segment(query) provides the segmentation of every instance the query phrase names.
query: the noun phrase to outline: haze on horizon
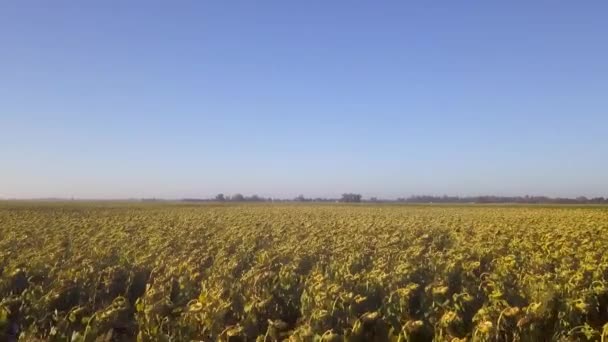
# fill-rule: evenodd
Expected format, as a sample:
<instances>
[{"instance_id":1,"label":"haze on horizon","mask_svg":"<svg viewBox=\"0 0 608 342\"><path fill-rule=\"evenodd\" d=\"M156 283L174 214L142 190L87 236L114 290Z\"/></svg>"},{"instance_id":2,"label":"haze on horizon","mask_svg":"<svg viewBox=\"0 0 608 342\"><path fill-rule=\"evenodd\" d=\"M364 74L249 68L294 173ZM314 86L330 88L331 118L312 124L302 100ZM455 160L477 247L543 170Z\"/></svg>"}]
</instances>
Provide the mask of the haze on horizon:
<instances>
[{"instance_id":1,"label":"haze on horizon","mask_svg":"<svg viewBox=\"0 0 608 342\"><path fill-rule=\"evenodd\" d=\"M608 196L608 27L606 2L536 2L411 4L405 3L301 2L187 2L158 4L144 1L79 3L60 1L51 3L3 2L0 6L0 198L76 197L80 198L201 197L238 193L290 198L302 193L309 197L334 197L344 192L357 192L369 197L393 198L415 194L484 195Z\"/></svg>"}]
</instances>

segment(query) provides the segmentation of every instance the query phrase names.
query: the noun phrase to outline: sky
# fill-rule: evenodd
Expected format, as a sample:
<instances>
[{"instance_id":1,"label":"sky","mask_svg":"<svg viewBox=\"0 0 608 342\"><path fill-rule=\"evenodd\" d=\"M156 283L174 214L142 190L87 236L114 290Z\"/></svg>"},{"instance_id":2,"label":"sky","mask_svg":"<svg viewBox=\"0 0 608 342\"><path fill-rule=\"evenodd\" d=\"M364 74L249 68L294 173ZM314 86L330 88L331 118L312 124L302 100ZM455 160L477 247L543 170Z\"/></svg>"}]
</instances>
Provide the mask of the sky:
<instances>
[{"instance_id":1,"label":"sky","mask_svg":"<svg viewBox=\"0 0 608 342\"><path fill-rule=\"evenodd\" d=\"M373 1L6 1L0 2L0 198L74 197L79 198L201 197L238 193L277 197L310 196L335 196L348 191L387 199L415 194L482 195L608 196L608 2L508 1L433 2Z\"/></svg>"}]
</instances>

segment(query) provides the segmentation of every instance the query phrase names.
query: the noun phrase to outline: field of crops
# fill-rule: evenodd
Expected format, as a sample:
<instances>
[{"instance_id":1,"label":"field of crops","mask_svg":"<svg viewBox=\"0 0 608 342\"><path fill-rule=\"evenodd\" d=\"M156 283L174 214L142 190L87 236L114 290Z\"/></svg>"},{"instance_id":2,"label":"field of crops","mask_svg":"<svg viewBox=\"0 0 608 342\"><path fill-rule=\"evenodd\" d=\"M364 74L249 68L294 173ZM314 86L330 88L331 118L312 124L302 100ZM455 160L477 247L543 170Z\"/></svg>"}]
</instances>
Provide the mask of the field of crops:
<instances>
[{"instance_id":1,"label":"field of crops","mask_svg":"<svg viewBox=\"0 0 608 342\"><path fill-rule=\"evenodd\" d=\"M334 204L246 204L13 203L0 203L0 341L20 340L85 341L278 341L483 341L608 340L608 207L338 205Z\"/></svg>"}]
</instances>

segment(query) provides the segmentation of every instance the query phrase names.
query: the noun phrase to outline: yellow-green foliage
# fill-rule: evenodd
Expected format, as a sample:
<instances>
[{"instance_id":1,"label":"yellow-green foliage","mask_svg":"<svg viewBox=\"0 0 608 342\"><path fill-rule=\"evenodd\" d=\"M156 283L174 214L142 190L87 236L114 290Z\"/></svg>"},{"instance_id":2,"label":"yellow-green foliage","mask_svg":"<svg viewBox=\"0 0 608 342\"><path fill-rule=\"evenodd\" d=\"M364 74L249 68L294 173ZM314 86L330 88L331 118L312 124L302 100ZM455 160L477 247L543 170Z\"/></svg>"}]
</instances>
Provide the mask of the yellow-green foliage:
<instances>
[{"instance_id":1,"label":"yellow-green foliage","mask_svg":"<svg viewBox=\"0 0 608 342\"><path fill-rule=\"evenodd\" d=\"M257 341L465 341L608 340L608 209L600 207L454 206L231 204L219 205L87 203L5 203L0 205L0 340L9 340L19 334L23 340L83 341L186 341L190 340Z\"/></svg>"}]
</instances>

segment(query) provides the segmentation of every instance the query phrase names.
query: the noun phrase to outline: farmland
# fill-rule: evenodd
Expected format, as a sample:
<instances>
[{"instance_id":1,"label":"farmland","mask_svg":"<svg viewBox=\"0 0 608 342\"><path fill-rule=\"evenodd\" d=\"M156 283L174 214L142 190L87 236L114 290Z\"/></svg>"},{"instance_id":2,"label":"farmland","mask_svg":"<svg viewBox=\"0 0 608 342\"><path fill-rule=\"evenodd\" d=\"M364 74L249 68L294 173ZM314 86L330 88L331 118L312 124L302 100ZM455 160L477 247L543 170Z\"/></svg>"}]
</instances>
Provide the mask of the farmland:
<instances>
[{"instance_id":1,"label":"farmland","mask_svg":"<svg viewBox=\"0 0 608 342\"><path fill-rule=\"evenodd\" d=\"M75 341L188 341L278 341L473 341L608 340L608 207L539 206L271 204L90 203L52 203L0 202L0 339Z\"/></svg>"}]
</instances>

